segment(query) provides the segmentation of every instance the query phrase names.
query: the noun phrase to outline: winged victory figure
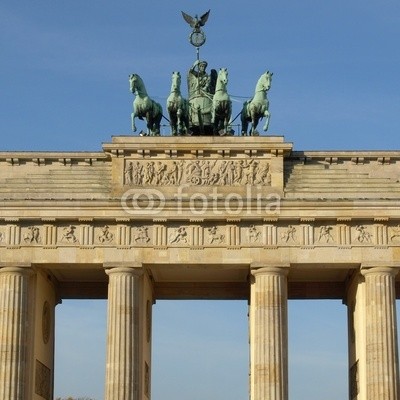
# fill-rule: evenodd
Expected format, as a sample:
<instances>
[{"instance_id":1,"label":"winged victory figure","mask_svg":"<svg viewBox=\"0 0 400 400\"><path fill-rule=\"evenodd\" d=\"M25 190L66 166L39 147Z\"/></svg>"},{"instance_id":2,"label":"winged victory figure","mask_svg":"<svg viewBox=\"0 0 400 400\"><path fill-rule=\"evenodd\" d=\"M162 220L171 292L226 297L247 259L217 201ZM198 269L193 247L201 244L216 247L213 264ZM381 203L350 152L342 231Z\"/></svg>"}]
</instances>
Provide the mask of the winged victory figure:
<instances>
[{"instance_id":1,"label":"winged victory figure","mask_svg":"<svg viewBox=\"0 0 400 400\"><path fill-rule=\"evenodd\" d=\"M194 32L200 32L202 26L204 26L207 21L209 16L210 10L207 11L207 12L203 14L199 19L197 15L193 17L181 11L183 17L188 24L193 28Z\"/></svg>"}]
</instances>

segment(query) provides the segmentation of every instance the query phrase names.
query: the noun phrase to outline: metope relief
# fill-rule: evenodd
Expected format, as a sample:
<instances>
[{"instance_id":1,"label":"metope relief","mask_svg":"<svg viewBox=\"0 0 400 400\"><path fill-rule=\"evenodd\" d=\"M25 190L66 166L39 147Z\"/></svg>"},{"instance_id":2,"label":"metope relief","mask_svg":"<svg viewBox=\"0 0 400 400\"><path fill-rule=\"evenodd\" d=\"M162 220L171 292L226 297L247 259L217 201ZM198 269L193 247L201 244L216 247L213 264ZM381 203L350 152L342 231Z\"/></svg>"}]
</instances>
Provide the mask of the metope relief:
<instances>
[{"instance_id":1,"label":"metope relief","mask_svg":"<svg viewBox=\"0 0 400 400\"><path fill-rule=\"evenodd\" d=\"M395 242L400 242L400 224L396 225L398 226L394 226L390 227L389 234L390 241Z\"/></svg>"},{"instance_id":2,"label":"metope relief","mask_svg":"<svg viewBox=\"0 0 400 400\"><path fill-rule=\"evenodd\" d=\"M105 227L100 228L100 232L97 236L98 242L102 244L111 244L114 240L114 235L110 230L109 226L107 225L103 226Z\"/></svg>"},{"instance_id":3,"label":"metope relief","mask_svg":"<svg viewBox=\"0 0 400 400\"><path fill-rule=\"evenodd\" d=\"M363 225L357 225L355 228L356 233L355 238L359 243L371 243L372 241L372 234L369 232L367 227Z\"/></svg>"},{"instance_id":4,"label":"metope relief","mask_svg":"<svg viewBox=\"0 0 400 400\"><path fill-rule=\"evenodd\" d=\"M140 186L144 185L161 186L175 186L185 184L203 186L233 186L252 185L271 186L271 176L269 163L264 160L251 159L229 160L215 159L217 160L190 160L168 161L126 161L124 172L124 184L130 186Z\"/></svg>"},{"instance_id":5,"label":"metope relief","mask_svg":"<svg viewBox=\"0 0 400 400\"><path fill-rule=\"evenodd\" d=\"M62 243L77 244L78 242L75 231L76 231L76 227L74 225L70 225L66 227L65 227L62 229L60 242Z\"/></svg>"},{"instance_id":6,"label":"metope relief","mask_svg":"<svg viewBox=\"0 0 400 400\"><path fill-rule=\"evenodd\" d=\"M168 235L169 244L188 244L188 233L186 227L182 226L174 228L173 228L171 233Z\"/></svg>"},{"instance_id":7,"label":"metope relief","mask_svg":"<svg viewBox=\"0 0 400 400\"><path fill-rule=\"evenodd\" d=\"M31 226L27 227L27 232L23 234L23 240L25 244L40 244L41 242L40 229L36 226Z\"/></svg>"},{"instance_id":8,"label":"metope relief","mask_svg":"<svg viewBox=\"0 0 400 400\"><path fill-rule=\"evenodd\" d=\"M334 242L334 238L332 234L333 228L332 226L328 225L322 225L324 226L320 226L318 230L317 242L321 244L326 244Z\"/></svg>"},{"instance_id":9,"label":"metope relief","mask_svg":"<svg viewBox=\"0 0 400 400\"><path fill-rule=\"evenodd\" d=\"M135 244L145 245L150 243L150 239L148 231L148 227L144 226L134 227L133 239Z\"/></svg>"},{"instance_id":10,"label":"metope relief","mask_svg":"<svg viewBox=\"0 0 400 400\"><path fill-rule=\"evenodd\" d=\"M287 243L295 243L297 240L297 230L295 226L293 225L288 225L288 227L284 229L280 236L282 242Z\"/></svg>"},{"instance_id":11,"label":"metope relief","mask_svg":"<svg viewBox=\"0 0 400 400\"><path fill-rule=\"evenodd\" d=\"M207 232L208 244L212 245L213 244L223 244L225 241L225 234L220 232L219 233L219 228L216 226L212 226L208 228L207 227Z\"/></svg>"},{"instance_id":12,"label":"metope relief","mask_svg":"<svg viewBox=\"0 0 400 400\"><path fill-rule=\"evenodd\" d=\"M247 235L248 233L248 239L249 243L260 243L261 239L261 231L253 224L248 227Z\"/></svg>"}]
</instances>

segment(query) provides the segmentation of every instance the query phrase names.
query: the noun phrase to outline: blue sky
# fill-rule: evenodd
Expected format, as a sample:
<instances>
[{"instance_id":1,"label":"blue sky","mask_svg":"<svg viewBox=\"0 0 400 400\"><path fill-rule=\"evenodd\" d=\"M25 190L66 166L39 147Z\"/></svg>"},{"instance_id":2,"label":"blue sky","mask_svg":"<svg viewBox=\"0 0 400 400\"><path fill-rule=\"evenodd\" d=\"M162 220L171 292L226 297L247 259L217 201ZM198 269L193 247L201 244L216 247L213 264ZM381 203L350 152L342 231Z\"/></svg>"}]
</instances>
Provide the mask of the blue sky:
<instances>
[{"instance_id":1,"label":"blue sky","mask_svg":"<svg viewBox=\"0 0 400 400\"><path fill-rule=\"evenodd\" d=\"M101 143L110 141L112 135L129 134L133 95L129 92L128 75L134 72L142 76L150 95L164 106L169 92L171 72L178 69L183 75L195 59L195 51L188 41L190 27L182 20L181 10L193 15L212 9L205 29L208 41L201 49L201 57L207 60L210 68L228 67L230 77L228 90L234 100L234 116L239 112L243 98L251 98L258 77L267 69L274 72L269 98L271 117L269 134L284 135L286 140L294 143L294 150L352 150L399 149L400 81L399 76L400 2L396 0L350 0L224 1L156 0L137 1L73 0L3 0L0 5L0 77L1 83L0 110L1 150L101 150ZM240 302L186 303L158 302L155 307L153 400L166 400L186 397L236 400L247 396L247 304ZM338 302L290 302L290 366L291 400L330 400L347 397L345 307ZM58 306L56 395L86 395L101 399L103 395L105 302L64 302ZM189 340L190 346L180 346L178 340ZM187 336L181 336L183 330L187 329Z\"/></svg>"}]
</instances>

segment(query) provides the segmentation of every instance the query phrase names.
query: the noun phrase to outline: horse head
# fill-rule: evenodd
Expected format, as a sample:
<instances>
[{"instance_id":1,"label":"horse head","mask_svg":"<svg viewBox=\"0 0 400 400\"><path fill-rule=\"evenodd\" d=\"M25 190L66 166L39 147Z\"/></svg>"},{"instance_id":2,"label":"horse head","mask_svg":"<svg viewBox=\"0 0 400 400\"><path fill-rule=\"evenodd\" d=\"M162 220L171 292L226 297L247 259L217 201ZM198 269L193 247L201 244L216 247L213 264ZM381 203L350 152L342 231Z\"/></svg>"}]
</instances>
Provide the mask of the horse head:
<instances>
[{"instance_id":1,"label":"horse head","mask_svg":"<svg viewBox=\"0 0 400 400\"><path fill-rule=\"evenodd\" d=\"M264 90L268 91L270 89L271 85L271 84L273 73L269 71L266 71L261 77Z\"/></svg>"},{"instance_id":2,"label":"horse head","mask_svg":"<svg viewBox=\"0 0 400 400\"><path fill-rule=\"evenodd\" d=\"M227 68L220 68L218 74L218 80L219 80L225 85L229 84L228 83L228 72Z\"/></svg>"},{"instance_id":3,"label":"horse head","mask_svg":"<svg viewBox=\"0 0 400 400\"><path fill-rule=\"evenodd\" d=\"M138 74L137 74L134 73L129 75L130 89L131 92L133 93L137 93L143 91L144 87L143 81L142 80Z\"/></svg>"},{"instance_id":4,"label":"horse head","mask_svg":"<svg viewBox=\"0 0 400 400\"><path fill-rule=\"evenodd\" d=\"M181 80L181 75L179 71L174 71L172 74L171 92L180 92Z\"/></svg>"}]
</instances>

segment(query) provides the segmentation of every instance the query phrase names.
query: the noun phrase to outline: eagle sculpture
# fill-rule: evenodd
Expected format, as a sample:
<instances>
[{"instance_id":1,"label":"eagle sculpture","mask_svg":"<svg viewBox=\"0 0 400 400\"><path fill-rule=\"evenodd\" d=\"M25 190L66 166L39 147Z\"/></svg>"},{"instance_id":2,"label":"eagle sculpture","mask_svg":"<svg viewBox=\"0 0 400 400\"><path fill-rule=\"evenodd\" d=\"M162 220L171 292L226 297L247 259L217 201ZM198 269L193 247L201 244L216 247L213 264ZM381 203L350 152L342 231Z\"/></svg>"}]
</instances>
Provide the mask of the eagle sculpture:
<instances>
[{"instance_id":1,"label":"eagle sculpture","mask_svg":"<svg viewBox=\"0 0 400 400\"><path fill-rule=\"evenodd\" d=\"M186 22L192 27L195 32L200 32L202 26L204 26L207 21L209 16L210 10L209 10L199 18L198 17L197 15L193 17L187 14L182 11L182 15Z\"/></svg>"}]
</instances>

